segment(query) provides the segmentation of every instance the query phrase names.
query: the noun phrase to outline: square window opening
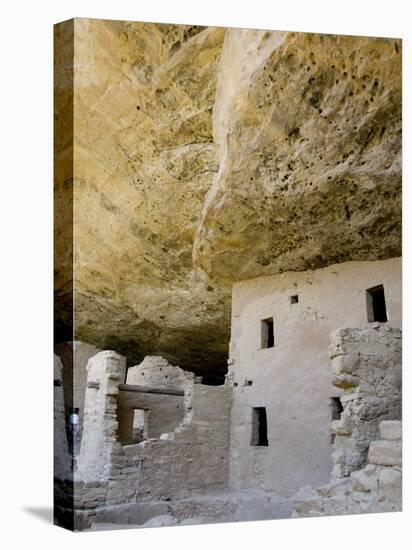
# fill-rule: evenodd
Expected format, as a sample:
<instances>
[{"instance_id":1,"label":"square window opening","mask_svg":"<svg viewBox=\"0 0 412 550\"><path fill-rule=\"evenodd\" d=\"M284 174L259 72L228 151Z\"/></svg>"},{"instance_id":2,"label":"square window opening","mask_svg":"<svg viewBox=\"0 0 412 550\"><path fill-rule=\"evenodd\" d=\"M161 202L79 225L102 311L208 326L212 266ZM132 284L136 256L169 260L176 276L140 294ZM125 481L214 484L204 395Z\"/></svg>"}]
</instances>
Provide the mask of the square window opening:
<instances>
[{"instance_id":1,"label":"square window opening","mask_svg":"<svg viewBox=\"0 0 412 550\"><path fill-rule=\"evenodd\" d=\"M266 407L253 407L252 410L252 425L251 446L268 446L267 429L267 422Z\"/></svg>"},{"instance_id":2,"label":"square window opening","mask_svg":"<svg viewBox=\"0 0 412 550\"><path fill-rule=\"evenodd\" d=\"M383 284L366 290L366 294L367 314L368 322L388 322L385 297Z\"/></svg>"},{"instance_id":3,"label":"square window opening","mask_svg":"<svg viewBox=\"0 0 412 550\"><path fill-rule=\"evenodd\" d=\"M275 347L274 346L274 326L273 317L261 320L261 349L271 348Z\"/></svg>"},{"instance_id":4,"label":"square window opening","mask_svg":"<svg viewBox=\"0 0 412 550\"><path fill-rule=\"evenodd\" d=\"M290 302L292 305L295 304L299 303L299 297L298 295L294 295L290 297Z\"/></svg>"}]
</instances>

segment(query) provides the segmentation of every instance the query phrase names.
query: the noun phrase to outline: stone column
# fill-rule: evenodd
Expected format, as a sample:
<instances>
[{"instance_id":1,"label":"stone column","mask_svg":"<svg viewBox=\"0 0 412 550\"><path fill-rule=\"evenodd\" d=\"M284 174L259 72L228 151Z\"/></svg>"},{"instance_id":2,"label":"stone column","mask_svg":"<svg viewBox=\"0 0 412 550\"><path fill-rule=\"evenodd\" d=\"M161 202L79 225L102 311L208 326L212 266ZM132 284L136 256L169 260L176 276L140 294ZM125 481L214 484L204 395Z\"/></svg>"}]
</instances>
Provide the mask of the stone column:
<instances>
[{"instance_id":1,"label":"stone column","mask_svg":"<svg viewBox=\"0 0 412 550\"><path fill-rule=\"evenodd\" d=\"M396 420L401 418L401 378L402 374L401 357L401 330L382 323L373 323L366 328L340 329L333 332L329 349L334 377L333 384L344 391L340 398L343 409L340 419L332 422L332 431L335 435L333 457L334 463L333 476L338 478L347 477L351 472L364 466L371 441L378 437L379 423L383 420Z\"/></svg>"},{"instance_id":2,"label":"stone column","mask_svg":"<svg viewBox=\"0 0 412 550\"><path fill-rule=\"evenodd\" d=\"M109 478L114 453L119 450L120 446L118 439L117 402L118 386L125 381L126 365L126 359L112 351L103 351L88 360L83 434L77 467L76 480L89 481L103 481Z\"/></svg>"}]
</instances>

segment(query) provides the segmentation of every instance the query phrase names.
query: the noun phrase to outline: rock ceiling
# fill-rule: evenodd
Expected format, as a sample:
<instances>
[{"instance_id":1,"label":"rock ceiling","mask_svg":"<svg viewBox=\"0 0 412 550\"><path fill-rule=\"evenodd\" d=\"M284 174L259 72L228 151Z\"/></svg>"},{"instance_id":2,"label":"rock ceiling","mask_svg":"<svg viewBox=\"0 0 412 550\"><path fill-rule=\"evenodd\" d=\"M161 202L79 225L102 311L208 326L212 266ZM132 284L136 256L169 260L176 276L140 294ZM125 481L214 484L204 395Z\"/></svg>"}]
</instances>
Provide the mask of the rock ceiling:
<instances>
[{"instance_id":1,"label":"rock ceiling","mask_svg":"<svg viewBox=\"0 0 412 550\"><path fill-rule=\"evenodd\" d=\"M233 281L290 270L306 270L348 260L373 260L401 254L401 40L389 39L105 21L81 19L75 21L74 72L74 180L63 171L56 173L56 192L72 187L74 204L75 338L125 353L132 364L147 354L161 354L173 363L197 372L224 373L230 334L230 294ZM56 262L56 301L69 292L66 267L72 259L66 255L65 263ZM57 101L66 96L57 84ZM62 156L66 145L57 143L58 154Z\"/></svg>"}]
</instances>

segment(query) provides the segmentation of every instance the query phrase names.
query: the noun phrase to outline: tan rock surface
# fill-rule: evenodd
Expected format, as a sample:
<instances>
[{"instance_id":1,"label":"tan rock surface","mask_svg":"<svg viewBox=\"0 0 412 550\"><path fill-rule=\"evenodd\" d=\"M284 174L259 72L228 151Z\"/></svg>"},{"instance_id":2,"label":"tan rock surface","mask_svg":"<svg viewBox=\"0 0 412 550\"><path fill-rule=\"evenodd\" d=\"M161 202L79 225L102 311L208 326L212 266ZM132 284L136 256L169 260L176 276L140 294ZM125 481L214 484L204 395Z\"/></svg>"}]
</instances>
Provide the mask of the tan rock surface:
<instances>
[{"instance_id":1,"label":"tan rock surface","mask_svg":"<svg viewBox=\"0 0 412 550\"><path fill-rule=\"evenodd\" d=\"M311 34L229 30L226 34L219 76L214 116L214 130L218 153L219 171L206 201L194 248L196 263L215 277L224 280L243 279L278 271L303 270L348 260L374 260L400 254L401 146L401 61L399 41L394 40Z\"/></svg>"},{"instance_id":2,"label":"tan rock surface","mask_svg":"<svg viewBox=\"0 0 412 550\"><path fill-rule=\"evenodd\" d=\"M384 258L400 254L400 102L401 68L400 41L394 40L119 22L81 19L75 21L74 162L75 305L76 337L104 349L113 348L137 362L145 355L162 355L173 363L202 373L206 367L224 371L229 336L231 283L235 280L287 270L300 270L346 260ZM57 262L57 295L62 302L70 289L66 263ZM64 169L55 174L57 195L72 184ZM60 94L62 106L67 99L63 85ZM59 155L64 158L65 144L60 143Z\"/></svg>"}]
</instances>

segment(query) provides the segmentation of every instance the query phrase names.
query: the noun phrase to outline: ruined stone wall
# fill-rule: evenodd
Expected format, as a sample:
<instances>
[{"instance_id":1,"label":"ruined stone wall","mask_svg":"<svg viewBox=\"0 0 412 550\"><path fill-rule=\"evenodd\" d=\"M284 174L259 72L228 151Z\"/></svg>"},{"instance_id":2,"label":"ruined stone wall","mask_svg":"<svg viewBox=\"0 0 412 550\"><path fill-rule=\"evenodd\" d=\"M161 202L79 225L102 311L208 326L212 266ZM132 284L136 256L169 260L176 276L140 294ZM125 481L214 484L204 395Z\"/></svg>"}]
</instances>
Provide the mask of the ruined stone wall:
<instances>
[{"instance_id":1,"label":"ruined stone wall","mask_svg":"<svg viewBox=\"0 0 412 550\"><path fill-rule=\"evenodd\" d=\"M79 407L79 428L78 439L80 440L82 436L83 426L84 406L86 390L87 371L86 367L89 359L98 353L100 350L94 346L80 341L57 343L55 351L62 361L63 369L64 398L66 421L72 407Z\"/></svg>"},{"instance_id":2,"label":"ruined stone wall","mask_svg":"<svg viewBox=\"0 0 412 550\"><path fill-rule=\"evenodd\" d=\"M119 384L123 382L125 377L126 363L125 358L112 351L102 351L88 361L87 369L88 373L85 406L84 434L81 443L81 450L78 460L78 467L76 478L85 481L105 480L110 476L112 456L116 449L120 448L117 433L118 424L117 417L117 397Z\"/></svg>"},{"instance_id":3,"label":"ruined stone wall","mask_svg":"<svg viewBox=\"0 0 412 550\"><path fill-rule=\"evenodd\" d=\"M185 371L179 367L171 364L165 359L159 356L146 356L140 364L129 368L127 371L126 383L134 385L170 386L174 388L183 389L185 385L194 381L195 375L191 372Z\"/></svg>"},{"instance_id":4,"label":"ruined stone wall","mask_svg":"<svg viewBox=\"0 0 412 550\"><path fill-rule=\"evenodd\" d=\"M166 393L160 394L126 391L122 390L118 397L118 403L119 437L122 444L128 444L140 442L134 439L132 428L134 409L145 409L146 438L159 438L161 434L171 432L183 421L184 411L184 401L183 396L175 395L170 395ZM158 356L148 356L138 365L131 367L127 370L126 381L127 385L135 385L143 387L168 388L182 391L195 380L195 375L169 363L165 358Z\"/></svg>"},{"instance_id":5,"label":"ruined stone wall","mask_svg":"<svg viewBox=\"0 0 412 550\"><path fill-rule=\"evenodd\" d=\"M149 439L134 445L121 445L118 436L118 386L124 372L124 359L113 352L102 352L89 360L84 432L75 483L75 503L78 510L91 510L102 506L157 499L166 499L175 497L193 489L226 487L228 483L229 463L231 388L224 386L211 386L189 383L185 387L183 420L172 432L162 434L159 439Z\"/></svg>"},{"instance_id":6,"label":"ruined stone wall","mask_svg":"<svg viewBox=\"0 0 412 550\"><path fill-rule=\"evenodd\" d=\"M259 488L276 491L284 495L291 495L304 485L316 486L328 482L333 467L330 434L331 417L330 398L339 395L338 389L332 385L333 378L328 351L330 332L342 326L368 327L366 290L383 284L389 323L394 327L401 326L401 258L394 259L372 262L348 262L313 271L293 272L253 279L234 284L232 300L232 328L228 379L233 387L233 405L231 415L231 431L230 486L235 489L248 488ZM252 407L266 407L268 446L252 446ZM274 319L274 347L263 349L261 339L261 322L269 317ZM297 296L297 301L292 301L291 296Z\"/></svg>"},{"instance_id":7,"label":"ruined stone wall","mask_svg":"<svg viewBox=\"0 0 412 550\"><path fill-rule=\"evenodd\" d=\"M333 420L331 427L334 435L333 452L334 465L332 475L338 478L347 476L354 470L358 469L364 465L370 443L377 437L380 421L387 419L400 419L402 406L401 399L401 380L402 376L401 353L401 331L386 324L375 323L364 329L339 329L332 333L329 351L332 362L333 385L344 391L340 398L343 408L340 419Z\"/></svg>"},{"instance_id":8,"label":"ruined stone wall","mask_svg":"<svg viewBox=\"0 0 412 550\"><path fill-rule=\"evenodd\" d=\"M400 421L381 421L380 426L380 438L371 442L367 457L367 464L364 468L351 472L350 477L335 480L317 489L308 487L303 488L293 497L294 517L309 517L329 515L402 511L402 426Z\"/></svg>"},{"instance_id":9,"label":"ruined stone wall","mask_svg":"<svg viewBox=\"0 0 412 550\"><path fill-rule=\"evenodd\" d=\"M120 447L113 458L114 466L108 488L107 504L118 504L126 502L171 498L184 494L188 490L206 488L221 488L227 486L229 469L230 415L230 388L223 386L217 387L194 384L186 396L186 414L183 423L172 432L164 435L161 439L143 441L141 444Z\"/></svg>"}]
</instances>

